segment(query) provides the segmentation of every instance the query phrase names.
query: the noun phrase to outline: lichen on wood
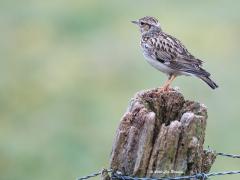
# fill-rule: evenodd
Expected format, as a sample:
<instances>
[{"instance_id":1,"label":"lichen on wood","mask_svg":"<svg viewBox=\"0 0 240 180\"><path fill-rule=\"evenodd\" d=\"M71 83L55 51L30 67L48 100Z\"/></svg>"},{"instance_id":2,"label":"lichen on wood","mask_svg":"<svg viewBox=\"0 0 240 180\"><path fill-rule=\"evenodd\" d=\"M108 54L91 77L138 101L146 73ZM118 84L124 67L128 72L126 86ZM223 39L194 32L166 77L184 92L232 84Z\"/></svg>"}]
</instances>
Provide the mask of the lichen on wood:
<instances>
[{"instance_id":1,"label":"lichen on wood","mask_svg":"<svg viewBox=\"0 0 240 180\"><path fill-rule=\"evenodd\" d=\"M208 152L203 150L207 116L207 110L205 106L197 102L185 100L181 93L172 89L168 92L159 92L155 89L138 92L130 102L126 112L122 118L118 127L112 149L110 161L110 167L114 170L120 170L123 174L141 177L154 177L154 178L185 175L190 175L201 172L207 173L210 169L216 157L215 152Z\"/></svg>"}]
</instances>

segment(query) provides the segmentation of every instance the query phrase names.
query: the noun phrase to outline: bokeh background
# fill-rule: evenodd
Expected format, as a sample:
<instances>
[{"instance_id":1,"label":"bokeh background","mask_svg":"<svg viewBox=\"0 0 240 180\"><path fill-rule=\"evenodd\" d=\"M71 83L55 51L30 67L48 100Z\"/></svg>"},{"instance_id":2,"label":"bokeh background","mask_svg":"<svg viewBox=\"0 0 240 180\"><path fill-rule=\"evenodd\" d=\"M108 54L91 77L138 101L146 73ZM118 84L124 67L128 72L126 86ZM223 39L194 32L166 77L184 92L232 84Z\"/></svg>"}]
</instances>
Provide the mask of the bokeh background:
<instances>
[{"instance_id":1,"label":"bokeh background","mask_svg":"<svg viewBox=\"0 0 240 180\"><path fill-rule=\"evenodd\" d=\"M0 180L44 180L65 179L72 180L79 176L85 175L108 166L108 162L115 131L120 119L124 112L130 99L138 90L161 86L167 77L154 69L144 60L139 46L140 34L137 28L129 22L149 14L159 19L164 30L180 39L194 55L205 61L204 67L211 72L213 77L220 86L217 90L213 91L201 81L190 77L180 77L174 82L174 86L179 86L186 98L202 102L208 107L209 115L205 146L209 146L217 151L229 153L240 153L240 116L239 112L240 102L240 87L239 80L240 58L240 0L231 0L193 1L187 0L177 1L155 0L147 1L77 0L42 1L34 0L2 0L0 4L0 115ZM219 157L211 171L234 170L240 170L240 160L233 160ZM214 178L215 179L240 179L240 175L234 175Z\"/></svg>"}]
</instances>

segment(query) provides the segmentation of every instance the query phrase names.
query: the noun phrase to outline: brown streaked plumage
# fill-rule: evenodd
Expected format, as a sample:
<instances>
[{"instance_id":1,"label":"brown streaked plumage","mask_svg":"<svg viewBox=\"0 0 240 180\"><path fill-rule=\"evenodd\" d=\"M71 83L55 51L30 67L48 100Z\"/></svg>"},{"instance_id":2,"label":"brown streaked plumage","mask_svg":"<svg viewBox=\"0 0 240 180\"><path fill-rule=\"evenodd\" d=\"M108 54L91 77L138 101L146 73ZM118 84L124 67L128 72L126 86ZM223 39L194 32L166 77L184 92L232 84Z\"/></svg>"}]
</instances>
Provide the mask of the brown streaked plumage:
<instances>
[{"instance_id":1,"label":"brown streaked plumage","mask_svg":"<svg viewBox=\"0 0 240 180\"><path fill-rule=\"evenodd\" d=\"M132 21L133 23L138 25L140 29L141 33L141 45L143 52L144 56L149 63L154 67L170 76L168 80L163 87L162 90L168 90L171 83L175 78L180 75L195 76L201 79L206 83L213 89L217 88L219 86L215 82L210 79L210 73L202 68L202 60L196 58L190 53L188 51L185 47L179 40L172 36L164 32L163 32L157 19L153 17L147 16L136 21Z\"/></svg>"}]
</instances>

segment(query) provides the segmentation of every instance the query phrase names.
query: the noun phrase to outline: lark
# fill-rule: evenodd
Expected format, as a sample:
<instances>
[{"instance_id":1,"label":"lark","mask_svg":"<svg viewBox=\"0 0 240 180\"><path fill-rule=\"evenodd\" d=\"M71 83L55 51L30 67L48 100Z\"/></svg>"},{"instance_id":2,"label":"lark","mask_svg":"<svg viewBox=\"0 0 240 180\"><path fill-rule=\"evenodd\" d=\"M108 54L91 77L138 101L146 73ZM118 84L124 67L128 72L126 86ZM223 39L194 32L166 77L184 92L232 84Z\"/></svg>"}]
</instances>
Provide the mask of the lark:
<instances>
[{"instance_id":1,"label":"lark","mask_svg":"<svg viewBox=\"0 0 240 180\"><path fill-rule=\"evenodd\" d=\"M163 31L157 19L153 17L147 16L132 22L138 26L140 30L141 34L141 40L140 44L143 52L144 57L146 58L147 62L160 71L168 75L169 77L168 79L160 90L163 91L168 91L173 80L179 75L194 76L201 79L206 83L213 89L217 88L218 86L214 81L209 78L211 74L202 68L203 61L193 56L178 39L164 32Z\"/></svg>"}]
</instances>

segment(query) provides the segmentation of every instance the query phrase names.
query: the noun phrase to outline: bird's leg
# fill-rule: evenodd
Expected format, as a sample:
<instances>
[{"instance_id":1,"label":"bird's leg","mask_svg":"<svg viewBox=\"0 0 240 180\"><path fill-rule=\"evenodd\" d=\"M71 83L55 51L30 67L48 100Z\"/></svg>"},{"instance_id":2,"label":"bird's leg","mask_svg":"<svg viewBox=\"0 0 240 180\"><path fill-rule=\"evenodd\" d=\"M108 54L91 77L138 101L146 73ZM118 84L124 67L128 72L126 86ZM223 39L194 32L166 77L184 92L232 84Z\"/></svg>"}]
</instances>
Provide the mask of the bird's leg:
<instances>
[{"instance_id":1,"label":"bird's leg","mask_svg":"<svg viewBox=\"0 0 240 180\"><path fill-rule=\"evenodd\" d=\"M160 88L160 92L169 91L169 88L172 82L176 77L176 76L171 74L168 79L164 84L163 87Z\"/></svg>"},{"instance_id":2,"label":"bird's leg","mask_svg":"<svg viewBox=\"0 0 240 180\"><path fill-rule=\"evenodd\" d=\"M170 78L170 80L169 80L167 85L167 89L168 91L171 84L176 77L176 75L172 75Z\"/></svg>"},{"instance_id":3,"label":"bird's leg","mask_svg":"<svg viewBox=\"0 0 240 180\"><path fill-rule=\"evenodd\" d=\"M163 92L166 91L169 85L169 82L172 76L173 75L169 75L167 82L166 80L163 86L159 88L159 92Z\"/></svg>"}]
</instances>

